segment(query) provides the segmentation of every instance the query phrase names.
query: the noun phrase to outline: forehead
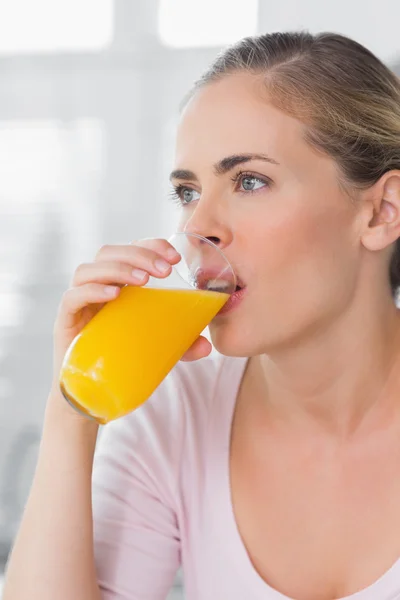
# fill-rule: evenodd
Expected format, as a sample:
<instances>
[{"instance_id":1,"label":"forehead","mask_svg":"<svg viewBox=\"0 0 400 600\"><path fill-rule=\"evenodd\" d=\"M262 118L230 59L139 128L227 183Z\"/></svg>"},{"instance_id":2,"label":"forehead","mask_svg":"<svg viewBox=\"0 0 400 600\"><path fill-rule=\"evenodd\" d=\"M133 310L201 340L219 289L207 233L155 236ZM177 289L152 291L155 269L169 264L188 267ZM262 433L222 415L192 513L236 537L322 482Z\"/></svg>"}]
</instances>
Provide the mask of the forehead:
<instances>
[{"instance_id":1,"label":"forehead","mask_svg":"<svg viewBox=\"0 0 400 600\"><path fill-rule=\"evenodd\" d=\"M260 76L244 73L226 76L219 81L208 84L196 92L183 111L178 128L176 142L176 157L178 161L187 159L194 154L199 157L203 152L210 158L216 158L236 152L266 152L279 161L279 154L291 148L306 144L303 139L304 127L302 123L277 108L270 103Z\"/></svg>"}]
</instances>

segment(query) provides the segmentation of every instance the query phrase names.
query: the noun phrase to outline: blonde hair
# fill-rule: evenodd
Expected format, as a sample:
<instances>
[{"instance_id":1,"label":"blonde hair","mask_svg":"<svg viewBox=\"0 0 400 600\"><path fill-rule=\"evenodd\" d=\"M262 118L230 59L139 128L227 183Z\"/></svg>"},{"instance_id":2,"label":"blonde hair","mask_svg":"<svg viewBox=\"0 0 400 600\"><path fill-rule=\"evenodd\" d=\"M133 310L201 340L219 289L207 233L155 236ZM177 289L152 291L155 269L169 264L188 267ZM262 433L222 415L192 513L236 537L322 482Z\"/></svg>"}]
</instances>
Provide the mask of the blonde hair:
<instances>
[{"instance_id":1,"label":"blonde hair","mask_svg":"<svg viewBox=\"0 0 400 600\"><path fill-rule=\"evenodd\" d=\"M269 100L282 110L306 124L306 138L309 143L332 157L338 165L342 183L347 187L360 189L370 187L385 173L394 169L400 169L400 79L371 52L359 43L344 36L332 33L311 34L307 32L289 32L268 34L245 38L224 50L196 83L185 99L184 104L201 87L222 78L228 74L247 72L263 76ZM394 297L400 285L400 239L395 244L389 268L390 285Z\"/></svg>"}]
</instances>

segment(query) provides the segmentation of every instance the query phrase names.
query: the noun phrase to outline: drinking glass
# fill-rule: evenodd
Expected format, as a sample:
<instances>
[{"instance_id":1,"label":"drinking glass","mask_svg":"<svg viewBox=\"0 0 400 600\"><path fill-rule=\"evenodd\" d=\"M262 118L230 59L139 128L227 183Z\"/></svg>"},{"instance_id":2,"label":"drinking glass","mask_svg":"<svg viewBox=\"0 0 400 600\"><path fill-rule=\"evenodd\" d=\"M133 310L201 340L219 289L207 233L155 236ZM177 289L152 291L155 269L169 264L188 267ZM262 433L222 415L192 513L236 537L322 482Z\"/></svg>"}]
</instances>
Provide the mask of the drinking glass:
<instances>
[{"instance_id":1,"label":"drinking glass","mask_svg":"<svg viewBox=\"0 0 400 600\"><path fill-rule=\"evenodd\" d=\"M118 418L129 413L145 402L227 301L236 288L236 279L234 271L222 251L212 241L193 233L177 232L169 240L182 257L179 263L173 267L171 275L164 279L151 278L146 286L140 287L127 285L122 288L118 297L105 305L82 330L72 342L65 355L59 378L60 388L65 398L76 410L102 424Z\"/></svg>"}]
</instances>

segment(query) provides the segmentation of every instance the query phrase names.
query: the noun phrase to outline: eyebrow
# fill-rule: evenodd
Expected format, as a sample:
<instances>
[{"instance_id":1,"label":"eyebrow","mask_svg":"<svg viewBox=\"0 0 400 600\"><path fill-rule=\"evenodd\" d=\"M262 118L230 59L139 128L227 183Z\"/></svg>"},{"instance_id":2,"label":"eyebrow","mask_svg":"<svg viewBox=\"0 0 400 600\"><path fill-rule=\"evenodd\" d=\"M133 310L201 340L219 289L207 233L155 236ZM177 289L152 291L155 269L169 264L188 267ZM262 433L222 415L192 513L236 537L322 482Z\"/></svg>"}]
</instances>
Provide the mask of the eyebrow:
<instances>
[{"instance_id":1,"label":"eyebrow","mask_svg":"<svg viewBox=\"0 0 400 600\"><path fill-rule=\"evenodd\" d=\"M232 170L235 166L249 162L253 160L259 160L270 163L270 164L279 165L277 161L263 154L242 154L238 155L232 155L224 158L215 164L213 166L213 170L216 176L221 176ZM199 181L194 172L184 169L173 170L170 176L170 180L175 179Z\"/></svg>"}]
</instances>

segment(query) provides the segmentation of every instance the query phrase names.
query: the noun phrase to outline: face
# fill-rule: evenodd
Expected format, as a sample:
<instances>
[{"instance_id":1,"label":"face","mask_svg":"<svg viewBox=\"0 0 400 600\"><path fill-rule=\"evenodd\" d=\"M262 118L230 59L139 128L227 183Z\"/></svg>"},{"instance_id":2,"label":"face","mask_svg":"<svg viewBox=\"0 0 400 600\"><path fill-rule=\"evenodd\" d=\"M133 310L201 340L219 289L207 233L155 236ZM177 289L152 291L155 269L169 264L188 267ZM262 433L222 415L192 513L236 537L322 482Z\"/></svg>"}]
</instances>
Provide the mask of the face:
<instances>
[{"instance_id":1,"label":"face","mask_svg":"<svg viewBox=\"0 0 400 600\"><path fill-rule=\"evenodd\" d=\"M212 340L219 353L233 356L250 356L263 353L300 341L339 314L353 295L357 272L356 208L340 186L337 166L333 160L310 147L304 140L304 125L269 103L263 94L260 79L246 73L228 76L199 90L184 110L178 130L174 170L187 171L176 174L171 180L181 201L181 229L208 237L220 247L230 262L245 289L239 302L230 310L216 317L210 325ZM225 160L234 155L242 158Z\"/></svg>"}]
</instances>

